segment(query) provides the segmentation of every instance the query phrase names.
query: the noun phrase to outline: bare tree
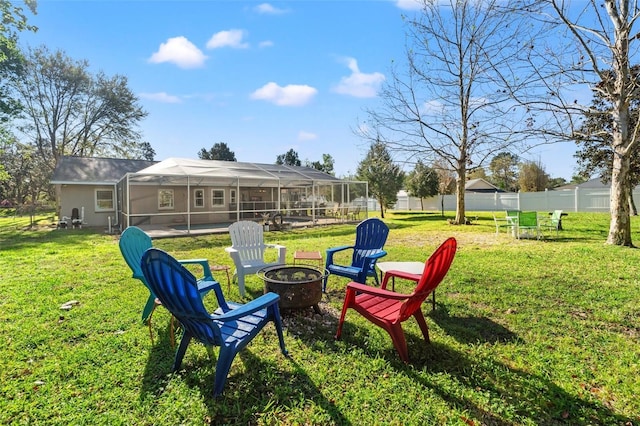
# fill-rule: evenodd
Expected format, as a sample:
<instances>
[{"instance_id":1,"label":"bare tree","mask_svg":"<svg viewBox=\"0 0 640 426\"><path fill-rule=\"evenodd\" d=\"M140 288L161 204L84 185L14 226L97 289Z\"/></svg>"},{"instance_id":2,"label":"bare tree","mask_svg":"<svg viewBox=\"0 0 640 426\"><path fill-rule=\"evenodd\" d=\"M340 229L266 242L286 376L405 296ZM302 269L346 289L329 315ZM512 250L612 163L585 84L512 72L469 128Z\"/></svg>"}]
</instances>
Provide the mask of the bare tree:
<instances>
[{"instance_id":1,"label":"bare tree","mask_svg":"<svg viewBox=\"0 0 640 426\"><path fill-rule=\"evenodd\" d=\"M545 39L541 39L532 45L528 63L531 72L530 89L528 98L517 98L531 113L532 130L542 136L563 140L587 139L596 135L609 140L613 156L611 168L610 227L606 243L632 247L629 204L627 199L631 157L638 143L640 124L631 119L630 109L634 99L640 98L640 92L630 61L631 57L637 60L639 38L634 26L640 16L640 6L637 1L621 0L570 2L563 0L534 0L517 6L532 20L537 17L542 25L554 24L558 30ZM591 134L584 134L583 121L586 113L593 114L603 114L612 124L610 128L590 129ZM591 99L581 99L579 91L587 88L597 92L597 96L611 106L605 110L599 111L589 105Z\"/></svg>"},{"instance_id":2,"label":"bare tree","mask_svg":"<svg viewBox=\"0 0 640 426\"><path fill-rule=\"evenodd\" d=\"M532 29L520 14L505 14L499 0L452 0L446 1L422 0L422 10L413 19L407 19L406 71L399 71L397 66L392 69L392 74L381 90L381 107L367 111L369 117L368 122L360 127L362 136L371 140L382 140L398 157L402 154L409 163L420 159L427 163L438 162L456 174L456 224L465 224L465 186L467 169L481 166L489 157L516 145L522 145L523 139L519 139L517 129L526 125L525 116L510 112L513 105L509 95L519 92L521 80L512 73L511 66L529 45Z\"/></svg>"}]
</instances>

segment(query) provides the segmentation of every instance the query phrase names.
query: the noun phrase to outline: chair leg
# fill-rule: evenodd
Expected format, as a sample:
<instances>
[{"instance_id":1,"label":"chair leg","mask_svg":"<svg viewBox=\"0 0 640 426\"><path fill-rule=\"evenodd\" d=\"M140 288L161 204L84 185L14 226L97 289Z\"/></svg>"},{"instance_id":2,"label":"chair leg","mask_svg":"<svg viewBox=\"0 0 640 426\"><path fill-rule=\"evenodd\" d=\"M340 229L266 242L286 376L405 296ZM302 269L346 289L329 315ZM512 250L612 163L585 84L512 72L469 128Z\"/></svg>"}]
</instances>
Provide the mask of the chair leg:
<instances>
[{"instance_id":1,"label":"chair leg","mask_svg":"<svg viewBox=\"0 0 640 426\"><path fill-rule=\"evenodd\" d=\"M347 287L345 298L336 334L334 339L340 339L343 325L346 315L348 308L354 305L355 299L355 291Z\"/></svg>"},{"instance_id":2,"label":"chair leg","mask_svg":"<svg viewBox=\"0 0 640 426\"><path fill-rule=\"evenodd\" d=\"M146 324L148 320L153 310L154 310L158 303L155 297L150 293L142 312L142 322Z\"/></svg>"},{"instance_id":3,"label":"chair leg","mask_svg":"<svg viewBox=\"0 0 640 426\"><path fill-rule=\"evenodd\" d=\"M171 371L177 371L180 367L187 348L193 336L185 329L178 349L175 356L174 360L174 364Z\"/></svg>"},{"instance_id":4,"label":"chair leg","mask_svg":"<svg viewBox=\"0 0 640 426\"><path fill-rule=\"evenodd\" d=\"M245 277L243 272L238 271L237 278L240 296L244 298L246 293L245 288Z\"/></svg>"},{"instance_id":5,"label":"chair leg","mask_svg":"<svg viewBox=\"0 0 640 426\"><path fill-rule=\"evenodd\" d=\"M147 323L148 325L151 343L153 346L154 342L152 328L152 316L154 311L155 311L155 306L157 305L154 305L154 309L153 308L147 319Z\"/></svg>"},{"instance_id":6,"label":"chair leg","mask_svg":"<svg viewBox=\"0 0 640 426\"><path fill-rule=\"evenodd\" d=\"M272 316L278 337L279 341L280 348L283 355L288 356L288 352L285 346L281 319L278 304L274 304L267 308L271 310Z\"/></svg>"},{"instance_id":7,"label":"chair leg","mask_svg":"<svg viewBox=\"0 0 640 426\"><path fill-rule=\"evenodd\" d=\"M424 338L427 343L430 343L430 339L429 335L428 326L426 322L423 314L421 310L419 309L420 310L416 310L416 311L413 315L417 322L422 332Z\"/></svg>"},{"instance_id":8,"label":"chair leg","mask_svg":"<svg viewBox=\"0 0 640 426\"><path fill-rule=\"evenodd\" d=\"M214 396L219 396L222 392L232 363L234 359L237 352L233 348L222 346L220 351L216 365L215 379L214 386Z\"/></svg>"},{"instance_id":9,"label":"chair leg","mask_svg":"<svg viewBox=\"0 0 640 426\"><path fill-rule=\"evenodd\" d=\"M403 330L402 329L400 324L392 325L388 328L384 327L391 337L393 343L399 355L403 362L407 363L409 362L407 345Z\"/></svg>"},{"instance_id":10,"label":"chair leg","mask_svg":"<svg viewBox=\"0 0 640 426\"><path fill-rule=\"evenodd\" d=\"M170 340L171 348L174 349L175 349L175 324L176 318L172 315L171 314L170 325Z\"/></svg>"}]
</instances>

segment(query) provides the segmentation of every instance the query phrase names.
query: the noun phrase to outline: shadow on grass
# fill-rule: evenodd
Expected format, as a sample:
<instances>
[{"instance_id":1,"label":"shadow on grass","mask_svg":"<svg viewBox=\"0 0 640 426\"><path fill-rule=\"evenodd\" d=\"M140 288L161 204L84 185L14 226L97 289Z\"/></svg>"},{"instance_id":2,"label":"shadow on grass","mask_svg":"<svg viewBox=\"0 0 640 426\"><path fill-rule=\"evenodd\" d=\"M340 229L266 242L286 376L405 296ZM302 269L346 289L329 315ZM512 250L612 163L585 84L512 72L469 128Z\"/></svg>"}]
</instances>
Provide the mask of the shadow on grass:
<instances>
[{"instance_id":1,"label":"shadow on grass","mask_svg":"<svg viewBox=\"0 0 640 426\"><path fill-rule=\"evenodd\" d=\"M234 364L241 362L241 372L236 372L233 368L227 379L222 395L214 398L215 369L219 348L214 348L214 357L199 357L196 362L183 362L182 369L177 373L187 386L198 389L203 402L206 406L211 424L255 424L258 418L265 417L264 423L275 424L282 413L282 408L287 407L292 412L312 400L331 420L328 424L351 425L349 421L332 402L327 399L306 372L304 368L290 356L286 357L278 351L277 356L282 358L282 362L268 360L254 353L250 345L237 354ZM150 352L143 376L140 399L156 398L163 393L174 375L171 370L175 353L169 343L169 330L161 330ZM194 340L189 346L187 353L200 343ZM273 410L273 402L278 400L278 410ZM273 335L265 338L274 338L277 343L277 337ZM288 367L282 368L285 363Z\"/></svg>"},{"instance_id":2,"label":"shadow on grass","mask_svg":"<svg viewBox=\"0 0 640 426\"><path fill-rule=\"evenodd\" d=\"M486 317L455 317L450 316L446 307L442 305L438 305L435 311L431 311L428 315L434 322L457 341L463 344L488 343L494 344L497 343L518 342L522 343L522 340L513 332L501 325Z\"/></svg>"},{"instance_id":3,"label":"shadow on grass","mask_svg":"<svg viewBox=\"0 0 640 426\"><path fill-rule=\"evenodd\" d=\"M387 358L398 373L405 375L428 392L436 395L460 412L469 413L469 418L461 416L460 421L469 424L474 423L472 419L480 420L480 424L511 425L523 423L587 425L598 424L634 424L637 419L620 416L600 402L568 392L544 375L514 367L490 356L475 359L465 355L474 352L469 345L486 342L498 344L520 340L512 332L486 318L465 318L449 317L444 311L431 320L437 321L447 332L451 331L457 341L470 349L461 351L440 343L432 337L431 344L426 344L419 332L405 332L409 353L410 365L402 363L388 336L381 331L389 342L385 350L375 349L371 342L371 332L377 328L373 324L368 328L355 325L347 320L357 313L350 311L344 326L342 339L348 346L355 346L371 359L382 357ZM460 386L442 386L442 375L451 377ZM461 329L466 326L472 329L468 332ZM481 327L489 327L488 331L482 331Z\"/></svg>"}]
</instances>

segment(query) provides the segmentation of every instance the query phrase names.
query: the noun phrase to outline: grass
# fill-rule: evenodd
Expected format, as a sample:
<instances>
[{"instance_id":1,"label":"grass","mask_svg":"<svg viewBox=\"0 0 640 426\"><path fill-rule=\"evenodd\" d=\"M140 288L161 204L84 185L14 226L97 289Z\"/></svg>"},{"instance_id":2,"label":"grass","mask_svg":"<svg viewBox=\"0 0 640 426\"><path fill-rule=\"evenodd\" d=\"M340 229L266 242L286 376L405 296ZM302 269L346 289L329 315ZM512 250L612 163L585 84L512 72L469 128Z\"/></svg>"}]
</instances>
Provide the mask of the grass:
<instances>
[{"instance_id":1,"label":"grass","mask_svg":"<svg viewBox=\"0 0 640 426\"><path fill-rule=\"evenodd\" d=\"M153 315L154 344L139 316L148 293L131 275L118 250L117 238L91 230L54 230L49 216L38 217L38 229L26 229L30 218L0 217L0 420L2 424L174 425L178 424L337 425L385 424L396 425L523 425L546 424L589 425L640 425L640 251L604 244L608 229L608 214L570 213L558 238L551 232L547 240L515 240L503 234L496 236L492 216L482 211L471 226L451 226L437 213L397 212L384 219L391 228L385 260L423 260L448 236L456 236L460 247L451 269L438 291L438 309L431 313L430 302L423 305L433 342L426 346L413 319L405 323L411 364L402 364L387 335L350 310L341 341L333 338L347 280L331 276L320 317L311 310L285 315L285 341L292 357L286 358L279 353L274 327L270 325L235 360L222 397L212 398L215 363L202 345L191 344L179 373L170 373L173 355L168 336L169 314L161 308ZM320 249L352 242L353 224L268 233L267 240L287 245L289 261L296 249ZM153 243L180 258L205 257L215 264L232 264L224 249L230 242L228 235L159 239ZM253 275L247 279L248 298L260 295L264 285ZM60 310L61 305L73 299L80 302L70 310ZM232 286L227 299L239 301L237 286ZM640 222L634 216L631 224L637 241ZM219 275L225 291L227 277ZM408 289L408 283L397 283L397 287Z\"/></svg>"}]
</instances>

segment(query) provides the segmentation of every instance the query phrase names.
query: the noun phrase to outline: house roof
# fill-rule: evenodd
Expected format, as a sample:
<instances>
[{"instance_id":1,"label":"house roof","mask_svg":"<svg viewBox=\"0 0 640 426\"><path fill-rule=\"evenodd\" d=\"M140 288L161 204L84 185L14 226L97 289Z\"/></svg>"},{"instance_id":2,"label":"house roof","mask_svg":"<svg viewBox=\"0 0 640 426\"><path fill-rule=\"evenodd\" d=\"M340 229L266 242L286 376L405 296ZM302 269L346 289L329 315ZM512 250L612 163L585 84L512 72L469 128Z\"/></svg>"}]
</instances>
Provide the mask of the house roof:
<instances>
[{"instance_id":1,"label":"house roof","mask_svg":"<svg viewBox=\"0 0 640 426\"><path fill-rule=\"evenodd\" d=\"M504 191L481 178L475 178L477 179L472 179L466 182L465 187L465 191L470 192L484 192L482 193L491 192L489 193L498 192L504 192Z\"/></svg>"},{"instance_id":2,"label":"house roof","mask_svg":"<svg viewBox=\"0 0 640 426\"><path fill-rule=\"evenodd\" d=\"M51 184L107 184L111 185L115 184L125 175L148 167L156 163L155 161L105 158L64 156L60 158L54 171Z\"/></svg>"},{"instance_id":3,"label":"house roof","mask_svg":"<svg viewBox=\"0 0 640 426\"><path fill-rule=\"evenodd\" d=\"M555 190L575 190L576 188L589 189L601 189L608 188L610 185L605 184L600 177L596 177L598 178L593 178L582 183L578 184L566 184L552 189Z\"/></svg>"},{"instance_id":4,"label":"house roof","mask_svg":"<svg viewBox=\"0 0 640 426\"><path fill-rule=\"evenodd\" d=\"M258 186L299 185L309 184L309 182L338 182L342 180L326 173L307 167L301 167L282 165L224 161L177 158L170 158L161 162L156 163L129 175L130 181L141 182L162 181L163 184L186 184L187 179L190 184L199 185L211 184L228 185L236 184L240 180L244 184L249 184Z\"/></svg>"},{"instance_id":5,"label":"house roof","mask_svg":"<svg viewBox=\"0 0 640 426\"><path fill-rule=\"evenodd\" d=\"M241 181L244 185L267 186L285 186L308 185L312 182L336 183L343 180L312 168L281 165L210 160L170 158L160 162L156 161L67 156L60 158L50 183L61 184L114 185L128 175L132 182L160 182L164 184L184 185L188 182L193 185L215 184L220 185L232 185Z\"/></svg>"}]
</instances>

